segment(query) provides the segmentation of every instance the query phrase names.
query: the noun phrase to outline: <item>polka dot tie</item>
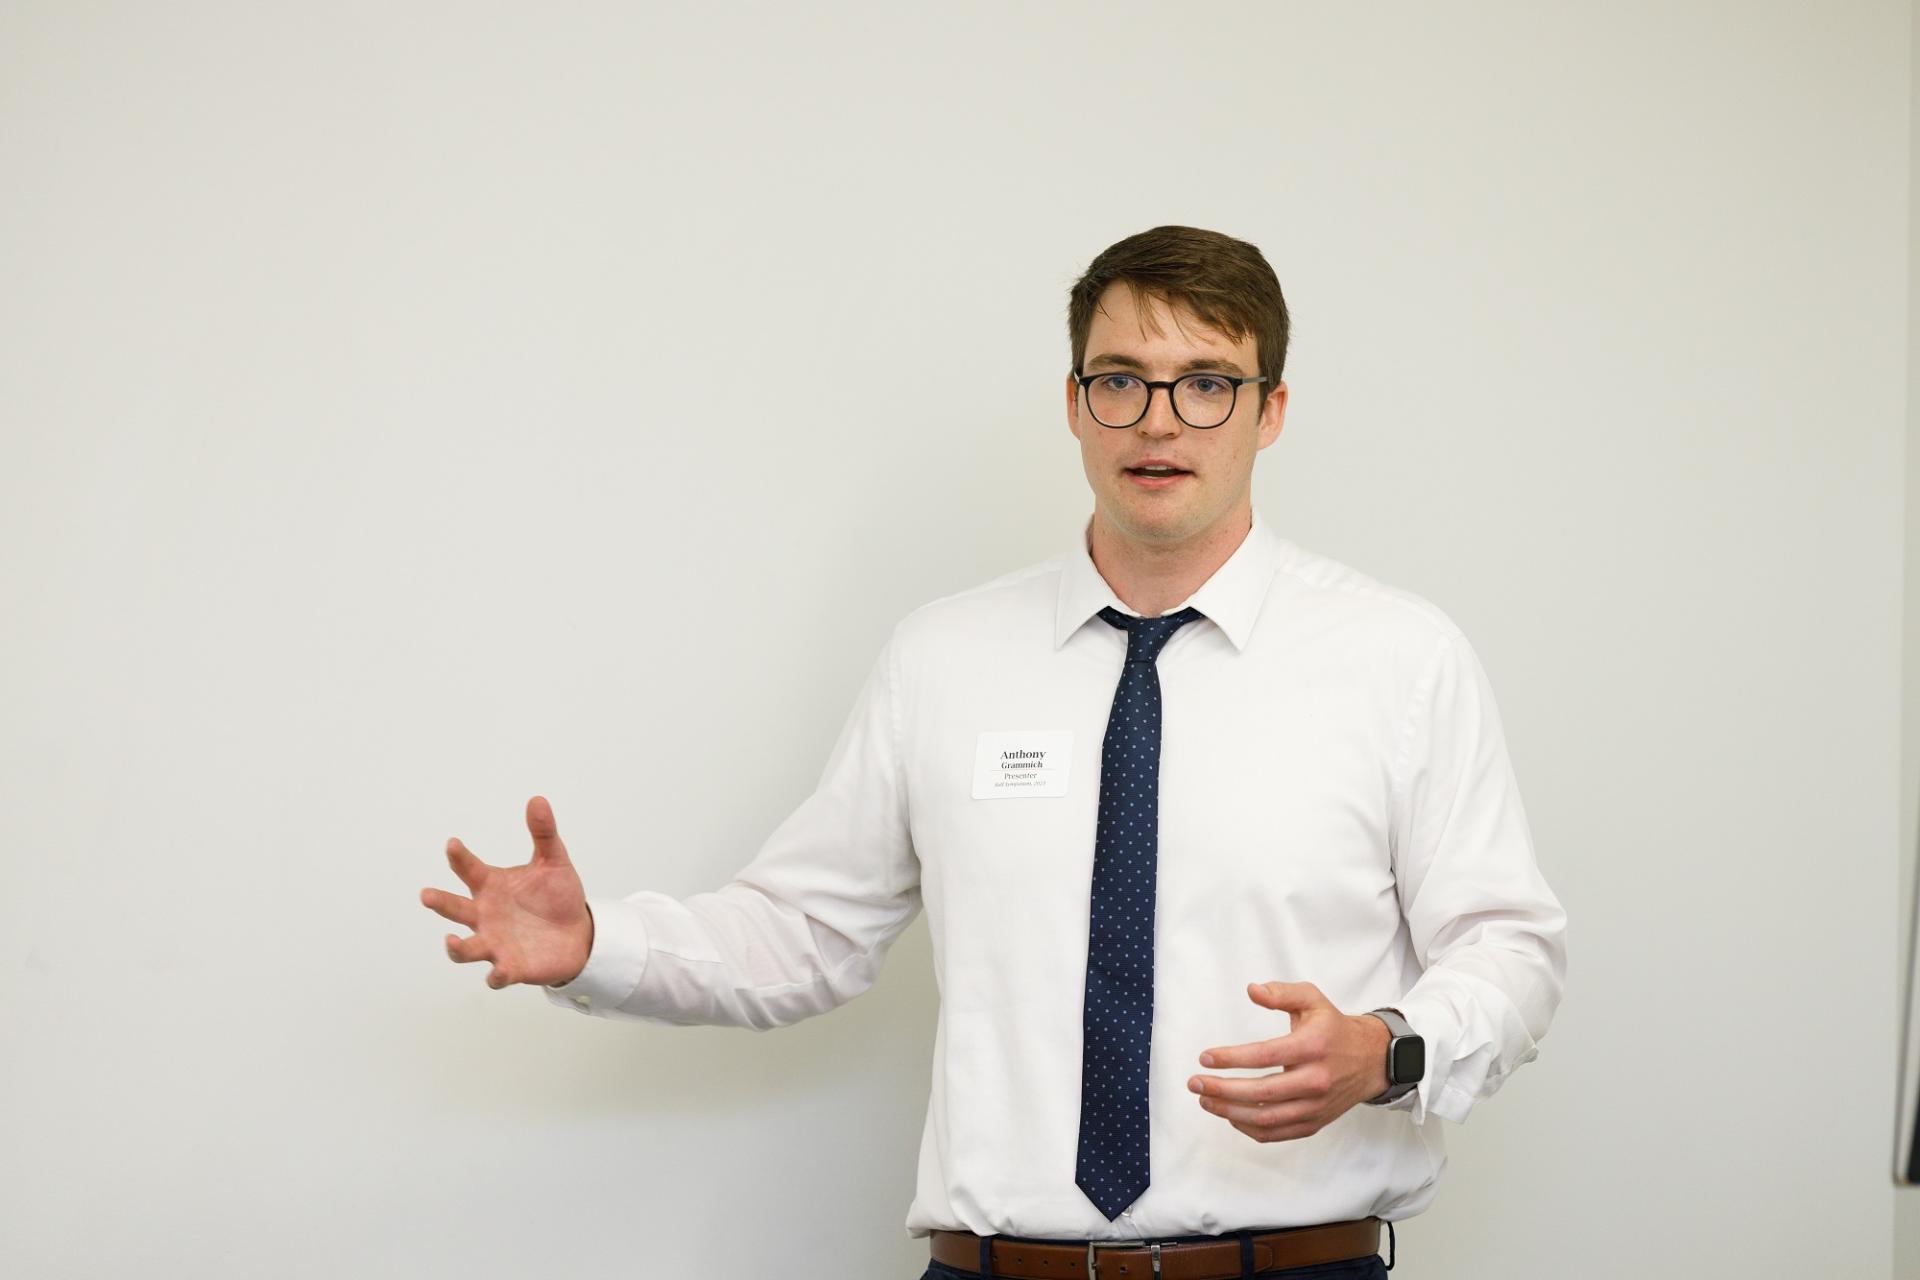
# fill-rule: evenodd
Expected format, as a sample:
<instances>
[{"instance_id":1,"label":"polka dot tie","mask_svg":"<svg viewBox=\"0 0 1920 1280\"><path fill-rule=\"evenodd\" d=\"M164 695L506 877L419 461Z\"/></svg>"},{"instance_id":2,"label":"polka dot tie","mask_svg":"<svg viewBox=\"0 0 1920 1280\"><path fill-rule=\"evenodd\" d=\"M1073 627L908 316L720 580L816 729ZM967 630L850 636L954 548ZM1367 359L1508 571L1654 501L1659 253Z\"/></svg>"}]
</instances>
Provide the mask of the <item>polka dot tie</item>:
<instances>
[{"instance_id":1,"label":"polka dot tie","mask_svg":"<svg viewBox=\"0 0 1920 1280\"><path fill-rule=\"evenodd\" d=\"M1155 660L1179 627L1203 615L1192 607L1158 618L1135 617L1106 606L1098 616L1128 633L1128 649L1103 742L1083 1024L1084 1052L1076 1183L1110 1221L1143 1194L1150 1182L1148 1076L1153 1004L1158 779L1161 731L1160 690Z\"/></svg>"}]
</instances>

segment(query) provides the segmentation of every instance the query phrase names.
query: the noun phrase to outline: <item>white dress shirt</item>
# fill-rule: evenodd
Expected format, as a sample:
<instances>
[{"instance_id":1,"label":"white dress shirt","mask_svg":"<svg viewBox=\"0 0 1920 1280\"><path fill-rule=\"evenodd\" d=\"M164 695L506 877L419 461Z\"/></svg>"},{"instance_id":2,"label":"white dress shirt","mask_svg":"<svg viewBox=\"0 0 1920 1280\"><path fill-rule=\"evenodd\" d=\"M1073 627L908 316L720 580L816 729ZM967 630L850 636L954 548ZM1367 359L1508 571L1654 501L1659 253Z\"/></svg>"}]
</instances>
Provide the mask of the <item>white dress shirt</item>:
<instances>
[{"instance_id":1,"label":"white dress shirt","mask_svg":"<svg viewBox=\"0 0 1920 1280\"><path fill-rule=\"evenodd\" d=\"M1096 616L1103 605L1133 614L1096 570L1083 533L1071 551L920 606L897 623L876 659L816 787L728 885L680 900L652 891L589 899L596 932L584 971L546 993L565 1008L651 1023L779 1027L835 1008L871 986L892 943L925 903L940 1004L909 1235L945 1228L1040 1238L1136 1239L1306 1225L1373 1215L1397 1221L1429 1207L1447 1158L1438 1117L1457 1123L1536 1052L1564 988L1566 915L1539 870L1489 681L1465 636L1437 606L1280 537L1255 511L1243 543L1185 602L1205 615L1177 630L1158 657L1162 715L1153 1019L1149 1082L1151 1186L1111 1223L1076 1185L1085 985L1101 747L1128 637ZM1254 1004L1245 987L1263 981L1312 982L1345 1014L1395 1007L1425 1040L1428 1065L1418 1088L1389 1106L1357 1105L1307 1138L1260 1143L1202 1108L1186 1083L1193 1074L1258 1076L1280 1068L1205 1069L1200 1051L1284 1035L1290 1015ZM1047 752L1038 769L1003 770L1007 750Z\"/></svg>"}]
</instances>

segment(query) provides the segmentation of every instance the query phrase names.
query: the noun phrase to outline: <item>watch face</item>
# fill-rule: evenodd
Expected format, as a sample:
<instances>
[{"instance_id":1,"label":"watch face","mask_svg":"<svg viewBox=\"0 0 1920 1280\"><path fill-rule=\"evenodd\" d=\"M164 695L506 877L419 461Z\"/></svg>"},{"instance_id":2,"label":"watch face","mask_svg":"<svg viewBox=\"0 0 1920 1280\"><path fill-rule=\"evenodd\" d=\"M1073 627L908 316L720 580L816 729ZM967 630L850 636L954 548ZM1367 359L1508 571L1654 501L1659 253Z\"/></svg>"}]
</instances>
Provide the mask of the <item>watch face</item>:
<instances>
[{"instance_id":1,"label":"watch face","mask_svg":"<svg viewBox=\"0 0 1920 1280\"><path fill-rule=\"evenodd\" d=\"M1425 1068L1424 1039L1418 1036L1396 1037L1390 1045L1389 1064L1389 1077L1392 1084L1416 1083L1423 1077Z\"/></svg>"}]
</instances>

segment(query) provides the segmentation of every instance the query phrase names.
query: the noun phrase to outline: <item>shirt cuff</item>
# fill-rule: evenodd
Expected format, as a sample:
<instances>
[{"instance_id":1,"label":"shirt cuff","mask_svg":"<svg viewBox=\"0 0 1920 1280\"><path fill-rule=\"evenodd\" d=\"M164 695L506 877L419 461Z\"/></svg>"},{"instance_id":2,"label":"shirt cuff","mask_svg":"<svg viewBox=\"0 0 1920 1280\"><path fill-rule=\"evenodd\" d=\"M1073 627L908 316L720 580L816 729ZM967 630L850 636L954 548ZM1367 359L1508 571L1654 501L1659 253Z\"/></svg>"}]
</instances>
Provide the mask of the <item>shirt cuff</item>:
<instances>
[{"instance_id":1,"label":"shirt cuff","mask_svg":"<svg viewBox=\"0 0 1920 1280\"><path fill-rule=\"evenodd\" d=\"M591 1015L606 1016L635 993L645 968L650 949L648 929L643 910L636 904L617 899L588 898L587 904L595 928L589 956L581 972L566 984L547 984L542 988L551 1003Z\"/></svg>"},{"instance_id":2,"label":"shirt cuff","mask_svg":"<svg viewBox=\"0 0 1920 1280\"><path fill-rule=\"evenodd\" d=\"M1417 984L1396 1006L1425 1043L1427 1060L1421 1083L1403 1102L1418 1097L1410 1109L1415 1125L1423 1124L1429 1114L1462 1125L1479 1100L1496 1092L1512 1069L1536 1058L1538 1049L1503 993L1482 980L1437 966L1428 969ZM1513 1038L1502 1062L1503 1034Z\"/></svg>"}]
</instances>

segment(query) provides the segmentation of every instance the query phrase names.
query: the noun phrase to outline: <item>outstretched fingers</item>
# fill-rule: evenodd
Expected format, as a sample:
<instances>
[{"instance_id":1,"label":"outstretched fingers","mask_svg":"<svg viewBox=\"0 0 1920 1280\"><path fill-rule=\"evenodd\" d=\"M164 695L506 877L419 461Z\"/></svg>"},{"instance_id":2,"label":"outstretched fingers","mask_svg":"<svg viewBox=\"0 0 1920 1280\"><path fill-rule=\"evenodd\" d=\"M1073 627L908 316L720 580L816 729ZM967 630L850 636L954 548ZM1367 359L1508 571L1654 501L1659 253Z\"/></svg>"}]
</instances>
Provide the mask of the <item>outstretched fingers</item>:
<instances>
[{"instance_id":1,"label":"outstretched fingers","mask_svg":"<svg viewBox=\"0 0 1920 1280\"><path fill-rule=\"evenodd\" d=\"M568 860L564 845L558 836L557 825L549 802L542 796L537 795L529 799L526 811L526 822L533 841L533 860L537 862L545 860L565 864Z\"/></svg>"},{"instance_id":2,"label":"outstretched fingers","mask_svg":"<svg viewBox=\"0 0 1920 1280\"><path fill-rule=\"evenodd\" d=\"M490 947L477 934L464 938L449 933L445 938L447 952L451 958L457 962L464 963L479 961L490 961L494 958Z\"/></svg>"},{"instance_id":3,"label":"outstretched fingers","mask_svg":"<svg viewBox=\"0 0 1920 1280\"><path fill-rule=\"evenodd\" d=\"M449 862L456 875L471 889L478 891L484 883L491 869L465 846L457 836L449 839L446 849Z\"/></svg>"},{"instance_id":4,"label":"outstretched fingers","mask_svg":"<svg viewBox=\"0 0 1920 1280\"><path fill-rule=\"evenodd\" d=\"M477 935L462 939L455 935L446 935L446 948L451 958L460 963L483 961L491 962L493 966L487 974L486 981L489 988L500 989L510 984L492 948Z\"/></svg>"},{"instance_id":5,"label":"outstretched fingers","mask_svg":"<svg viewBox=\"0 0 1920 1280\"><path fill-rule=\"evenodd\" d=\"M445 918L469 928L477 928L477 911L472 899L433 888L422 889L421 898L422 903Z\"/></svg>"}]
</instances>

